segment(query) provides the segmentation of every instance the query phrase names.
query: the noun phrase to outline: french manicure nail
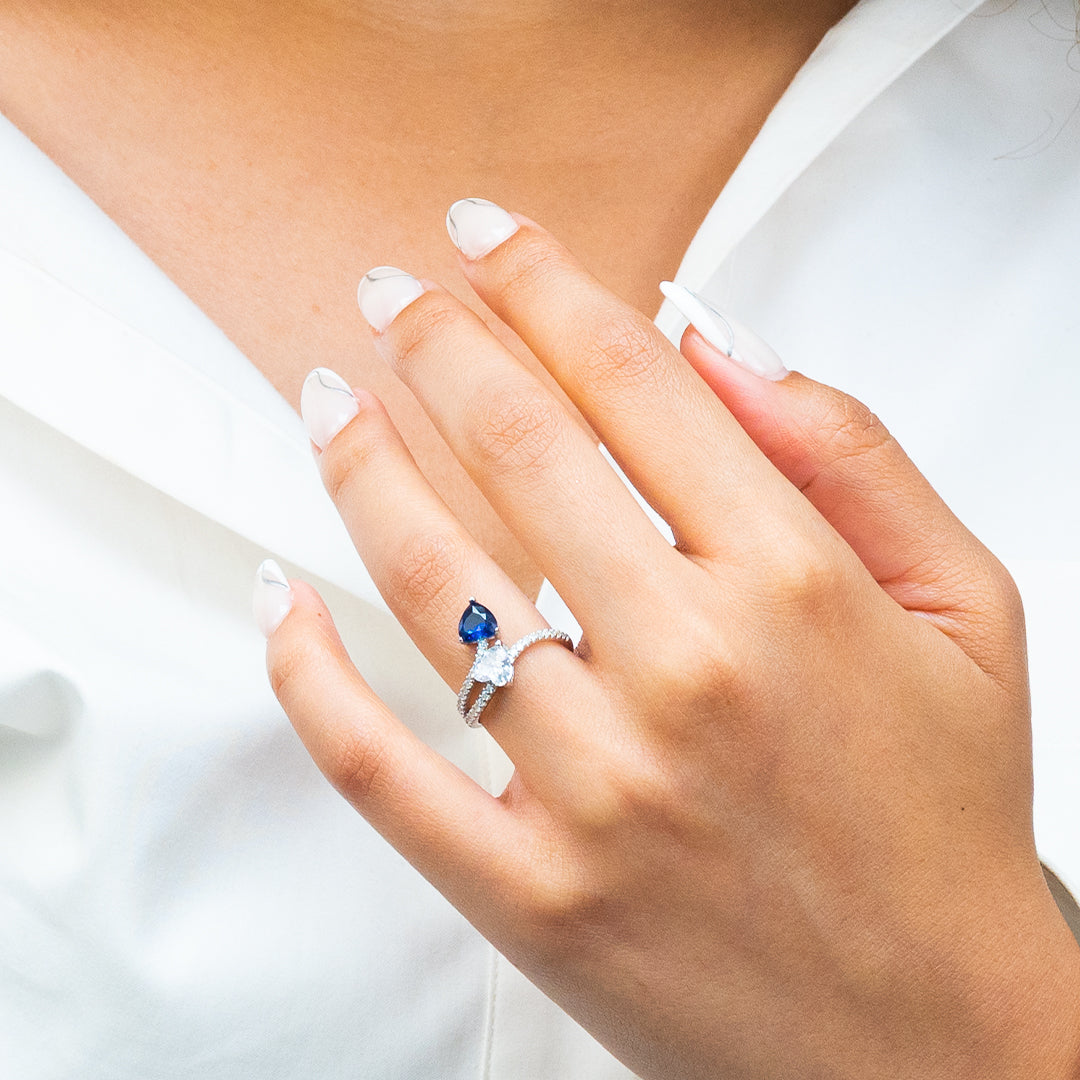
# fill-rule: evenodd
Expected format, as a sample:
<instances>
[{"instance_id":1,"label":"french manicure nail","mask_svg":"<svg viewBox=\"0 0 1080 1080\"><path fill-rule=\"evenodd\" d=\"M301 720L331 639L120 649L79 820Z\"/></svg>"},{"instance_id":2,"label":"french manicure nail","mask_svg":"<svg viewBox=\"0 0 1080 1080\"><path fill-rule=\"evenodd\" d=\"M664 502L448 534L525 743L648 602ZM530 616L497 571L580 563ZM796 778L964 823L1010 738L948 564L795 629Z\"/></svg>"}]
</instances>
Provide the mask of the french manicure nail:
<instances>
[{"instance_id":1,"label":"french manicure nail","mask_svg":"<svg viewBox=\"0 0 1080 1080\"><path fill-rule=\"evenodd\" d=\"M255 622L264 636L268 638L279 626L291 609L293 601L293 594L287 579L274 559L266 559L261 563L256 571L252 605Z\"/></svg>"},{"instance_id":2,"label":"french manicure nail","mask_svg":"<svg viewBox=\"0 0 1080 1080\"><path fill-rule=\"evenodd\" d=\"M328 368L318 367L310 372L304 382L301 394L301 414L310 438L323 451L333 438L359 412L359 405L348 383L340 376Z\"/></svg>"},{"instance_id":3,"label":"french manicure nail","mask_svg":"<svg viewBox=\"0 0 1080 1080\"><path fill-rule=\"evenodd\" d=\"M487 254L517 231L519 226L509 213L494 203L481 198L467 198L456 201L449 209L446 218L447 229L453 243L468 259L477 259Z\"/></svg>"},{"instance_id":4,"label":"french manicure nail","mask_svg":"<svg viewBox=\"0 0 1080 1080\"><path fill-rule=\"evenodd\" d=\"M774 381L782 380L789 372L773 349L757 335L735 320L719 312L698 295L683 286L665 281L659 287L662 293L695 328L705 340L737 364L756 375Z\"/></svg>"},{"instance_id":5,"label":"french manicure nail","mask_svg":"<svg viewBox=\"0 0 1080 1080\"><path fill-rule=\"evenodd\" d=\"M359 284L357 298L361 313L376 332L381 333L387 329L397 315L424 292L424 287L416 278L402 270L391 266L378 266L367 272Z\"/></svg>"}]
</instances>

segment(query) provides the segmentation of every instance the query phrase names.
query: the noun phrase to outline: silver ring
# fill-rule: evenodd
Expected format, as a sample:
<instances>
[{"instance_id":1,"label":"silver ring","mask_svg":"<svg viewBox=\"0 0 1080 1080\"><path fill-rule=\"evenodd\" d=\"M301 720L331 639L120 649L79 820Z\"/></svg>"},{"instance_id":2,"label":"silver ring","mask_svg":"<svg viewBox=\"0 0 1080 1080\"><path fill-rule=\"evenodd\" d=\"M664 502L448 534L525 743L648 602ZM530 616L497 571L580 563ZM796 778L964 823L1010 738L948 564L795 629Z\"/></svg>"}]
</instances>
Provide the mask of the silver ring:
<instances>
[{"instance_id":1,"label":"silver ring","mask_svg":"<svg viewBox=\"0 0 1080 1080\"><path fill-rule=\"evenodd\" d=\"M507 648L498 638L498 626L494 615L484 606L472 598L459 621L458 634L463 644L475 643L477 647L474 660L457 697L457 709L470 727L479 727L480 716L497 689L512 682L515 661L526 648L541 641L557 641L574 650L572 638L566 632L550 628L534 631ZM469 698L476 684L481 684L481 691L470 706Z\"/></svg>"}]
</instances>

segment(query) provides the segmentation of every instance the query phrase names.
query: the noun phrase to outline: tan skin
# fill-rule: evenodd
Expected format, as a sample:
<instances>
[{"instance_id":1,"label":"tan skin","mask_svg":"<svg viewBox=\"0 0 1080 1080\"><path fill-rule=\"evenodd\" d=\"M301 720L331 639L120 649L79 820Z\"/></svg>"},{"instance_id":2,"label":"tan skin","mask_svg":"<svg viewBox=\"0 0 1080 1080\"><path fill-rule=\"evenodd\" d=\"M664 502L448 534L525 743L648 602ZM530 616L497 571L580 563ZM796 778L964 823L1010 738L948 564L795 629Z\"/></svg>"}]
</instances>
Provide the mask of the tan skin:
<instances>
[{"instance_id":1,"label":"tan skin","mask_svg":"<svg viewBox=\"0 0 1080 1080\"><path fill-rule=\"evenodd\" d=\"M522 969L646 1080L758 1080L762 1077L1047 1080L1080 1076L1080 954L1042 879L1032 837L1030 735L1022 608L1008 573L953 516L872 414L844 394L794 374L774 383L743 370L688 332L678 353L643 316L603 288L541 227L519 217L519 230L487 255L462 264L476 292L529 346L675 532L677 548L665 544L557 400L451 295L432 285L373 338L378 351L415 392L449 444L579 617L585 636L575 655L555 646L522 655L523 678L489 705L482 722L516 765L510 784L497 800L447 765L392 715L351 664L319 595L295 580L292 607L269 636L267 659L271 684L316 762L340 791ZM467 653L446 633L470 589L490 600L509 641L542 625L534 606L477 547L430 490L373 394L356 391L357 415L321 447L322 477L387 603L451 688L465 676ZM678 633L657 633L656 611L672 611L677 599Z\"/></svg>"},{"instance_id":2,"label":"tan skin","mask_svg":"<svg viewBox=\"0 0 1080 1080\"><path fill-rule=\"evenodd\" d=\"M405 5L224 0L59 3L28 0L4 4L0 13L0 110L62 166L238 345L289 401L298 406L302 377L320 363L379 393L437 489L532 596L543 576L483 500L408 392L374 355L362 334L353 294L361 273L382 262L421 269L479 308L446 244L442 216L453 199L478 194L528 212L554 229L613 290L651 317L660 305L656 282L671 276L700 221L791 77L852 0L816 0L798 5L733 3L470 3Z\"/></svg>"},{"instance_id":3,"label":"tan skin","mask_svg":"<svg viewBox=\"0 0 1080 1080\"><path fill-rule=\"evenodd\" d=\"M537 617L528 601L545 571L581 614L588 647L534 652L508 716L498 698L484 721L518 767L506 794L494 801L413 740L353 671L317 595L297 582L295 607L269 640L271 682L312 754L333 782L521 968L644 1077L1073 1077L1080 1066L1080 962L1040 876L1031 836L1030 757L1022 618L1014 588L996 561L955 521L873 417L847 397L794 375L775 385L744 374L688 334L681 356L654 335L655 281L671 274L696 225L793 73L848 4L617 5L578 24L571 5L424 5L414 22L387 23L375 6L326 4L248 5L9 5L0 16L0 106L105 207L295 403L303 375L317 362L376 392L451 510L438 503L373 397L318 458L323 477L388 603L451 686L463 677L461 650L434 632L463 588L475 587L521 632ZM475 265L458 261L444 239L441 209L463 194L487 195L541 219L579 254L608 291L532 223ZM435 287L377 336L363 330L351 297L359 272L385 260L423 273L486 314L493 335ZM506 438L494 414L483 432L441 381L453 356L506 376L558 439L541 444L537 423ZM546 397L556 383L674 524L679 551L658 545L581 430ZM545 525L531 518L564 468L586 470L602 545L553 499ZM684 635L666 652L640 625L639 593L684 596ZM441 548L409 552L412 513L443 521ZM671 462L672 442L651 437L665 410L695 451ZM589 317L569 344L552 315L565 303ZM585 551L599 573L574 577L571 553ZM559 683L561 706L529 690ZM544 380L533 383L501 341Z\"/></svg>"}]
</instances>

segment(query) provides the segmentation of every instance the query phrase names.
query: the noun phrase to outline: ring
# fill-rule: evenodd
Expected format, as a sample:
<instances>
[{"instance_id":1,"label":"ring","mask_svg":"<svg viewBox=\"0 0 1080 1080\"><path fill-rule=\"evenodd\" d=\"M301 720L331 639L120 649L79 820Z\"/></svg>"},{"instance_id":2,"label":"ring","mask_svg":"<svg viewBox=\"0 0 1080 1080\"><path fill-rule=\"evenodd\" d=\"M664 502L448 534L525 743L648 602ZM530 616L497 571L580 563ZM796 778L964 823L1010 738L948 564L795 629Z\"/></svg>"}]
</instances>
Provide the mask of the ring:
<instances>
[{"instance_id":1,"label":"ring","mask_svg":"<svg viewBox=\"0 0 1080 1080\"><path fill-rule=\"evenodd\" d=\"M492 612L471 597L470 602L459 621L458 634L463 644L477 644L475 657L457 698L458 711L470 727L478 727L480 715L498 688L509 684L513 678L515 661L526 648L539 642L549 640L561 642L573 650L573 642L569 634L563 631L549 628L530 633L508 648L497 639L498 625ZM481 691L470 707L468 700L475 684L482 684Z\"/></svg>"}]
</instances>

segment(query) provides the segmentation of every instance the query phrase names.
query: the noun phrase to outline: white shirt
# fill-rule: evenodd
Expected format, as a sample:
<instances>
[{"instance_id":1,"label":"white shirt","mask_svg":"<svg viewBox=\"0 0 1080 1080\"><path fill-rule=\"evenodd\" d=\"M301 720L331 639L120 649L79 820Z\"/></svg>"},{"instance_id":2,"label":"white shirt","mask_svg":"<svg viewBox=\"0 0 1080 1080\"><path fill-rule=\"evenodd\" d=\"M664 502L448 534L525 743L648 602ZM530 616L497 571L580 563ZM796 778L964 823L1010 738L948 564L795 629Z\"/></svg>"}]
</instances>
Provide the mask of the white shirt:
<instances>
[{"instance_id":1,"label":"white shirt","mask_svg":"<svg viewBox=\"0 0 1080 1080\"><path fill-rule=\"evenodd\" d=\"M487 785L498 785L507 767L489 739L460 724L453 698L386 612L320 484L299 418L262 376L94 204L7 122L0 120L0 1045L0 1075L32 1080L425 1077L483 1080L625 1077L627 1072L507 964L327 786L304 753L266 684L262 642L249 616L252 569L269 553L322 591L356 663L391 706L430 743ZM1069 41L1036 0L983 5L955 0L864 0L824 40L782 99L691 243L676 278L756 328L791 366L862 397L877 410L954 509L1016 574L1028 608L1034 710L1037 838L1042 856L1074 890L1080 888L1079 697L1073 678L1080 641L1080 525L1074 428L1080 405L1080 310L1074 298L1080 235L1080 76L1069 65ZM666 304L656 321L676 341L683 324ZM558 598L545 586L540 606L558 624Z\"/></svg>"}]
</instances>

